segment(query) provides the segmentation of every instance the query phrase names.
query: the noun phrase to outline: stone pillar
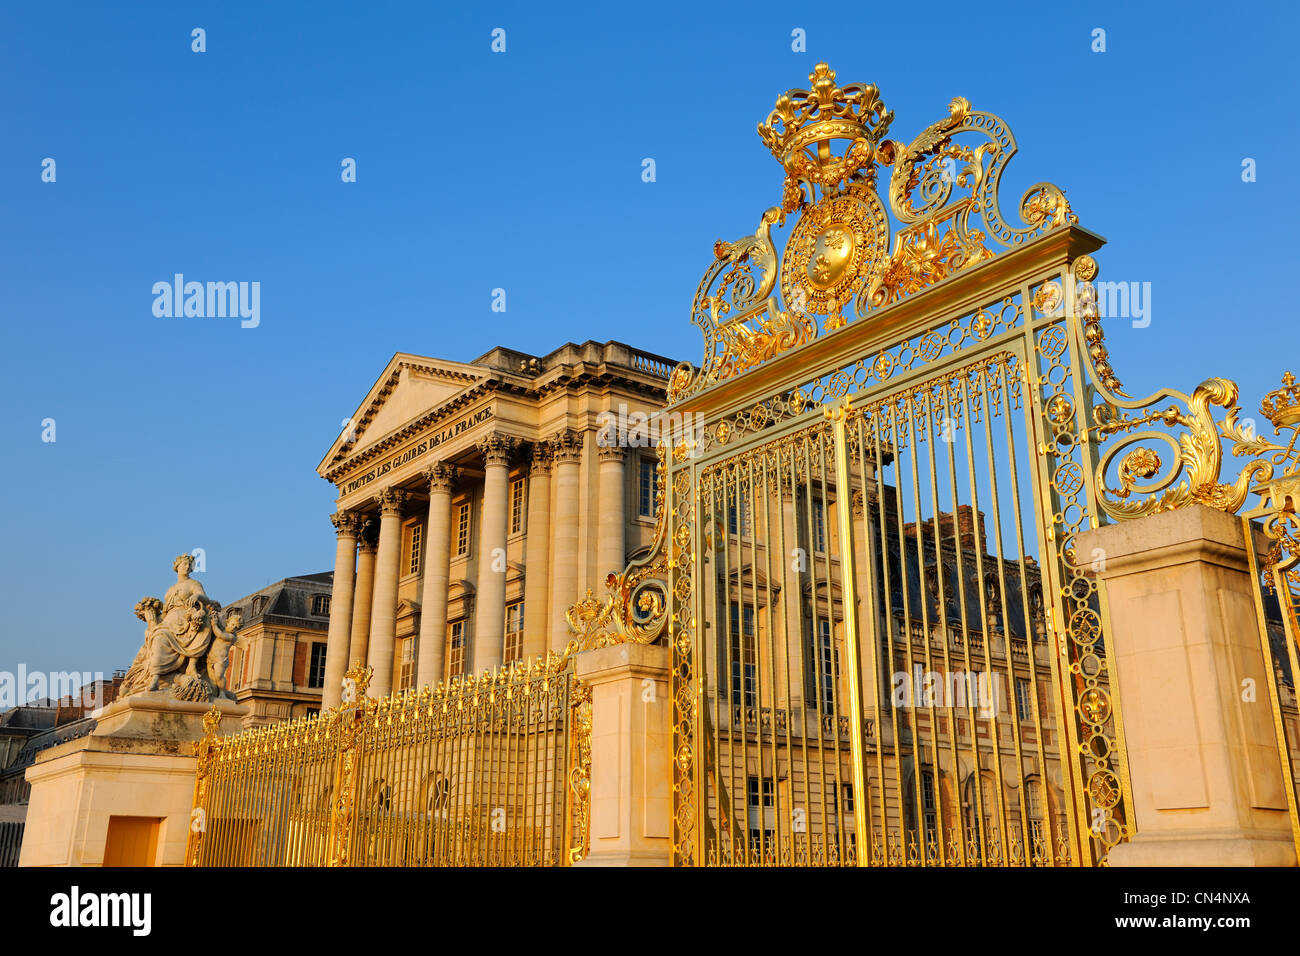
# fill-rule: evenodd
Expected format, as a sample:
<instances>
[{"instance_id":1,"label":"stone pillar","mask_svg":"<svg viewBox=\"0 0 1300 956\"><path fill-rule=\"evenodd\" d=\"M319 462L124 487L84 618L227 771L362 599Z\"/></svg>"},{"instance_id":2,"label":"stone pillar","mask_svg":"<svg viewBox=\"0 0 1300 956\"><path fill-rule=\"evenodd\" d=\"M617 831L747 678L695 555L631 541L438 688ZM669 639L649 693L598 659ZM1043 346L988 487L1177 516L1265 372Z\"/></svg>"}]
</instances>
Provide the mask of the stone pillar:
<instances>
[{"instance_id":1,"label":"stone pillar","mask_svg":"<svg viewBox=\"0 0 1300 956\"><path fill-rule=\"evenodd\" d=\"M583 449L582 435L573 431L563 431L551 441L555 462L556 512L551 531L553 554L551 566L550 635L550 648L558 651L564 648L569 638L565 612L579 597L579 519L581 462Z\"/></svg>"},{"instance_id":2,"label":"stone pillar","mask_svg":"<svg viewBox=\"0 0 1300 956\"><path fill-rule=\"evenodd\" d=\"M183 867L192 816L196 763L191 744L204 736L204 715L214 707L221 713L217 731L223 736L239 733L248 708L222 698L212 703L183 701L138 692L103 707L88 734L42 750L25 773L31 788L19 866L103 866L113 817L151 818L158 821L155 854L145 865Z\"/></svg>"},{"instance_id":3,"label":"stone pillar","mask_svg":"<svg viewBox=\"0 0 1300 956\"><path fill-rule=\"evenodd\" d=\"M338 706L341 696L341 684L349 663L347 659L351 628L356 564L356 549L360 518L351 512L341 511L330 517L337 531L336 559L333 577L328 632L326 667L322 697L322 707L327 708Z\"/></svg>"},{"instance_id":4,"label":"stone pillar","mask_svg":"<svg viewBox=\"0 0 1300 956\"><path fill-rule=\"evenodd\" d=\"M506 436L492 435L480 441L478 446L485 459L484 493L479 543L475 612L475 637L473 651L473 671L495 668L502 663L504 638L506 576L505 550L507 545L508 487L509 461L517 440Z\"/></svg>"},{"instance_id":5,"label":"stone pillar","mask_svg":"<svg viewBox=\"0 0 1300 956\"><path fill-rule=\"evenodd\" d=\"M381 517L371 616L368 653L368 664L374 668L367 695L377 698L388 696L392 687L396 616L400 566L402 509L406 496L404 492L391 488L379 493L378 500Z\"/></svg>"},{"instance_id":6,"label":"stone pillar","mask_svg":"<svg viewBox=\"0 0 1300 956\"><path fill-rule=\"evenodd\" d=\"M590 851L581 865L592 866L667 866L671 864L672 784L669 671L670 648L655 645L621 644L580 653L575 657L576 676L590 687L592 695L592 757L590 779Z\"/></svg>"},{"instance_id":7,"label":"stone pillar","mask_svg":"<svg viewBox=\"0 0 1300 956\"><path fill-rule=\"evenodd\" d=\"M429 505L424 557L424 577L422 590L417 671L417 686L434 685L443 679L446 636L450 553L451 493L458 476L457 468L437 462L423 473L429 484Z\"/></svg>"},{"instance_id":8,"label":"stone pillar","mask_svg":"<svg viewBox=\"0 0 1300 956\"><path fill-rule=\"evenodd\" d=\"M375 570L376 544L367 536L363 527L359 537L359 546L348 656L348 665L367 662Z\"/></svg>"},{"instance_id":9,"label":"stone pillar","mask_svg":"<svg viewBox=\"0 0 1300 956\"><path fill-rule=\"evenodd\" d=\"M625 511L626 488L625 481L626 448L615 445L599 447L597 538L597 583L602 585L609 573L622 573L626 564L625 531L626 520Z\"/></svg>"},{"instance_id":10,"label":"stone pillar","mask_svg":"<svg viewBox=\"0 0 1300 956\"><path fill-rule=\"evenodd\" d=\"M1199 504L1081 533L1076 546L1082 561L1091 562L1106 585L1115 653L1113 685L1122 710L1137 833L1132 841L1112 848L1108 858L1112 866L1296 866L1296 860L1268 694L1262 683L1272 680L1271 664L1263 659L1255 610L1255 583L1248 569L1247 545L1239 519ZM1242 700L1246 679L1255 682L1255 700ZM1091 706L1109 709L1111 703L1101 698ZM1261 554L1267 550L1261 540L1251 543Z\"/></svg>"},{"instance_id":11,"label":"stone pillar","mask_svg":"<svg viewBox=\"0 0 1300 956\"><path fill-rule=\"evenodd\" d=\"M549 444L534 445L527 494L527 520L525 554L524 608L525 628L523 653L525 657L542 656L550 647L547 639L550 577L549 572L551 527L550 479L551 467L551 450Z\"/></svg>"}]
</instances>

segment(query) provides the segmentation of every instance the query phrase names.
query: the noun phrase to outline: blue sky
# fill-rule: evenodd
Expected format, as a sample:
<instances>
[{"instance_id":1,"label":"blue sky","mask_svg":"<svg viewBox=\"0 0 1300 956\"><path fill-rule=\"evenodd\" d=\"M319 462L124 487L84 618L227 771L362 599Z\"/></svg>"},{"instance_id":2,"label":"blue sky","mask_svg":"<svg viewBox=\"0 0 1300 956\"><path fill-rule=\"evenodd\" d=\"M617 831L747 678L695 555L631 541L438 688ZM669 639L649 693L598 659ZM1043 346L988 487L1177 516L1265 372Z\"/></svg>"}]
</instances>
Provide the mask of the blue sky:
<instances>
[{"instance_id":1,"label":"blue sky","mask_svg":"<svg viewBox=\"0 0 1300 956\"><path fill-rule=\"evenodd\" d=\"M0 85L6 127L0 154L0 433L6 453L0 528L0 669L109 671L129 664L143 635L132 605L167 588L175 554L204 547L206 590L224 603L288 575L329 569L333 562L332 491L313 468L392 354L400 350L468 361L498 343L543 354L563 342L613 338L696 362L701 347L688 307L715 240L751 233L763 208L780 201L781 172L754 132L777 96L826 59L844 81L876 82L895 117L891 137L906 141L943 114L955 94L1006 119L1022 146L1004 178L1004 197L1043 179L1062 185L1083 225L1107 237L1102 278L1152 282L1152 325L1142 330L1116 320L1106 327L1115 369L1133 395L1225 374L1241 383L1246 414L1299 358L1286 224L1295 220L1295 13L1282 4L852 5L828 22L821 7L791 4L682 5L196 4L9 4L0 15ZM154 317L151 286L179 272L196 279L260 281L262 323ZM356 158L357 183L340 182L342 158ZM206 29L207 53L191 52L192 28ZM792 29L807 30L807 53L791 52ZM506 53L491 53L491 30L506 29ZM1258 181L1242 183L1242 158L1256 160ZM57 182L41 182L43 158L56 159ZM655 158L657 182L641 181L642 158ZM489 310L496 287L507 289L507 312ZM57 442L40 441L44 418L56 419ZM1092 53L1092 30L1106 30L1106 53Z\"/></svg>"}]
</instances>

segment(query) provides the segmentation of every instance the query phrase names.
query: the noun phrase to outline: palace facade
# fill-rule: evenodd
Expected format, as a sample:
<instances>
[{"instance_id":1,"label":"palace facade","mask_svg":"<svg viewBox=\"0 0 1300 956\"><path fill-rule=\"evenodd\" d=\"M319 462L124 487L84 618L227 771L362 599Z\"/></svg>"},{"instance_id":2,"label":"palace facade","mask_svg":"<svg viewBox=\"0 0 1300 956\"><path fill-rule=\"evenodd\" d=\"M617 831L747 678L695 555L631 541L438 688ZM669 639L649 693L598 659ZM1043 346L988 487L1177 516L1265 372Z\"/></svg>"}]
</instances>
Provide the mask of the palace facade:
<instances>
[{"instance_id":1,"label":"palace facade","mask_svg":"<svg viewBox=\"0 0 1300 956\"><path fill-rule=\"evenodd\" d=\"M589 589L603 595L605 577L651 543L656 510L656 452L650 441L607 440L611 424L651 415L664 405L673 360L614 342L587 341L535 356L499 346L469 364L400 353L389 362L317 469L337 490L337 548L331 595L323 704L338 705L349 664L364 661L375 669L367 692L377 697L563 648L570 636L565 611Z\"/></svg>"}]
</instances>

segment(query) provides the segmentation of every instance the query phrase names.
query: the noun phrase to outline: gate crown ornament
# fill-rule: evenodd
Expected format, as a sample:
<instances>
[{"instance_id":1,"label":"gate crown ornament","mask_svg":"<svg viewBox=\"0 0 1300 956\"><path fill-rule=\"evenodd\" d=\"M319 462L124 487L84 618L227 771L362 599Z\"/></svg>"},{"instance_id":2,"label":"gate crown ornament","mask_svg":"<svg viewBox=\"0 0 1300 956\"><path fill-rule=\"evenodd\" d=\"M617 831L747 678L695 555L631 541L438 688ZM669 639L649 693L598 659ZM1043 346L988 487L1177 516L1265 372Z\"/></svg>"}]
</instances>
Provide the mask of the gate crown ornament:
<instances>
[{"instance_id":1,"label":"gate crown ornament","mask_svg":"<svg viewBox=\"0 0 1300 956\"><path fill-rule=\"evenodd\" d=\"M893 119L893 112L886 109L876 86L853 83L841 88L836 81L836 72L825 63L818 63L809 75L812 90L792 89L781 95L765 121L757 127L759 136L785 168L791 179L830 185L841 181L873 161L877 150ZM848 143L842 157L833 156L831 147L838 139Z\"/></svg>"}]
</instances>

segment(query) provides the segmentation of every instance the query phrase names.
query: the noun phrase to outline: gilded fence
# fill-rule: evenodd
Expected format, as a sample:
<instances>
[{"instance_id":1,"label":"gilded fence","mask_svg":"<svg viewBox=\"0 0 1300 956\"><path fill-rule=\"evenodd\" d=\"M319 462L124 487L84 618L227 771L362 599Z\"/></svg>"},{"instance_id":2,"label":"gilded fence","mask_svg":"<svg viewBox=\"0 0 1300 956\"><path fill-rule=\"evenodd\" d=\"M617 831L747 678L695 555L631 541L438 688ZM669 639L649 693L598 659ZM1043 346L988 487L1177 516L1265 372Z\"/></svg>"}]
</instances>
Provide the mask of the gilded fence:
<instances>
[{"instance_id":1,"label":"gilded fence","mask_svg":"<svg viewBox=\"0 0 1300 956\"><path fill-rule=\"evenodd\" d=\"M578 682L566 657L551 655L430 689L408 690L378 700L364 696L369 672L358 665L347 675L342 706L317 715L219 739L215 715L205 723L208 734L195 746L198 759L192 824L186 859L189 866L565 866L584 858L588 843L590 748L590 691Z\"/></svg>"}]
</instances>

